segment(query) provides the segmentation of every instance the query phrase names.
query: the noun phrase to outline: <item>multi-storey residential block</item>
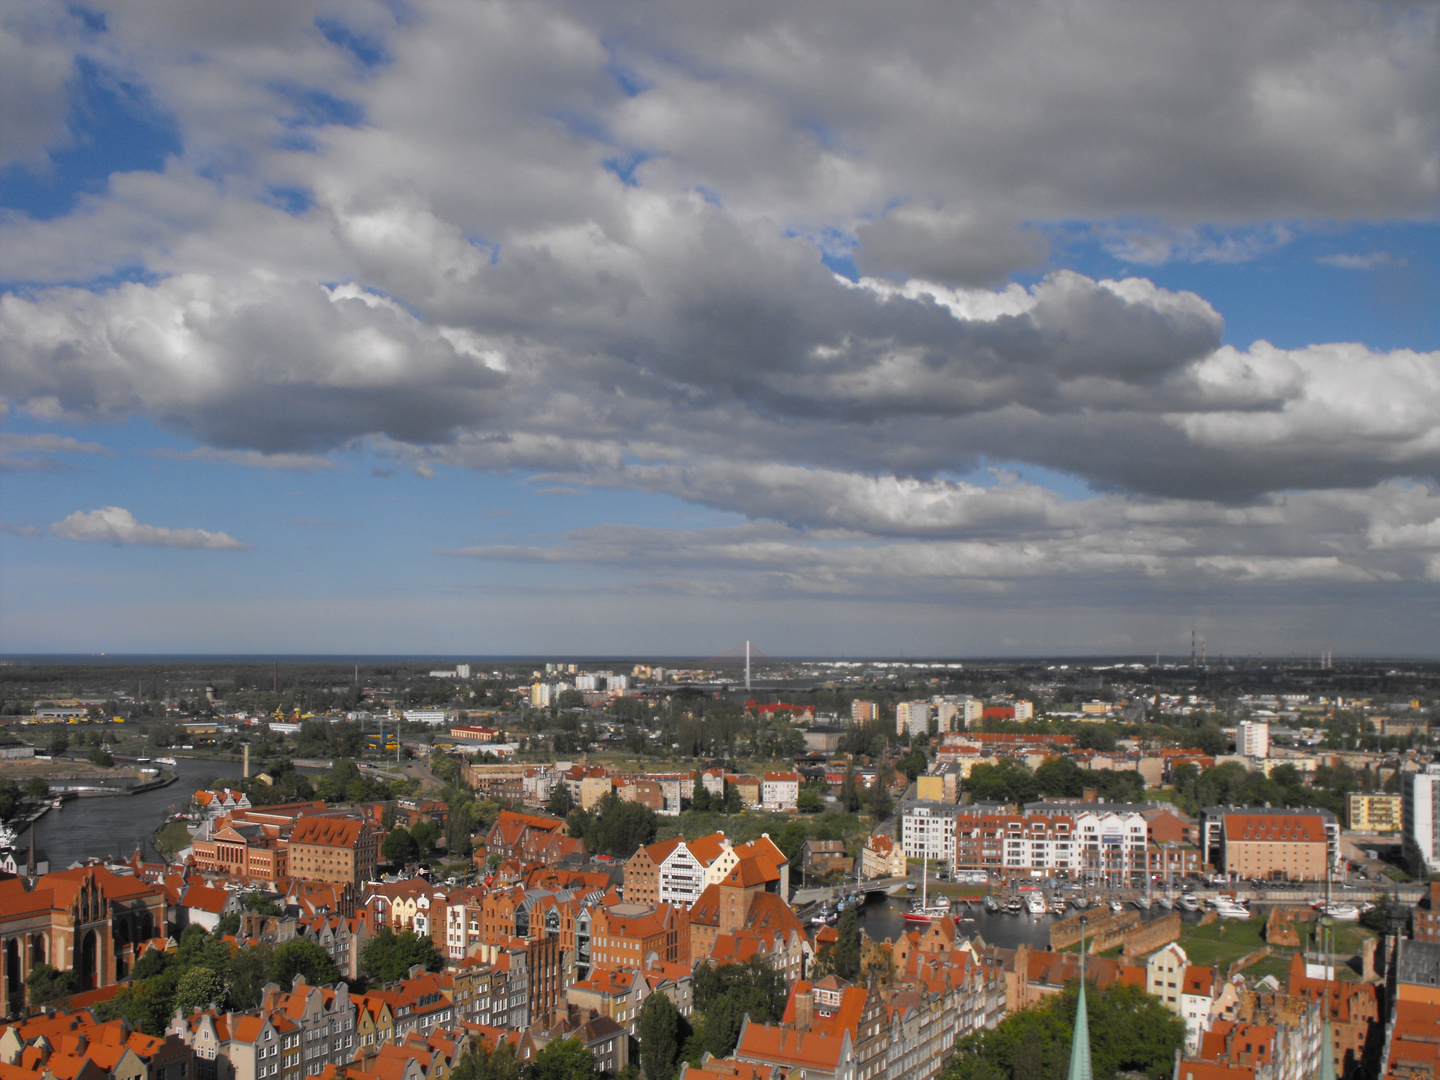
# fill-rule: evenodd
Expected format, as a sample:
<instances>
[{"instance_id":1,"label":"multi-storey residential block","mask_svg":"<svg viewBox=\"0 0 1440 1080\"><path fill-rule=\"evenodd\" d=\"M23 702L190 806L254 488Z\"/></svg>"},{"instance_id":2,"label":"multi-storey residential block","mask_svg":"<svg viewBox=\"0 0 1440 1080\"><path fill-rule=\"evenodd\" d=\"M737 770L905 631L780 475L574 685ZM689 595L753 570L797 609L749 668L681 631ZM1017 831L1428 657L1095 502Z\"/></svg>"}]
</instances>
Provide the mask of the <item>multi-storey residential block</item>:
<instances>
[{"instance_id":1,"label":"multi-storey residential block","mask_svg":"<svg viewBox=\"0 0 1440 1080\"><path fill-rule=\"evenodd\" d=\"M783 812L795 812L797 805L800 778L798 772L764 772L762 783L762 806L767 810Z\"/></svg>"},{"instance_id":2,"label":"multi-storey residential block","mask_svg":"<svg viewBox=\"0 0 1440 1080\"><path fill-rule=\"evenodd\" d=\"M896 708L896 735L927 736L930 716L930 702L921 700L899 703Z\"/></svg>"},{"instance_id":3,"label":"multi-storey residential block","mask_svg":"<svg viewBox=\"0 0 1440 1080\"><path fill-rule=\"evenodd\" d=\"M853 723L860 724L874 722L878 717L878 705L872 701L857 700L851 702L851 718Z\"/></svg>"},{"instance_id":4,"label":"multi-storey residential block","mask_svg":"<svg viewBox=\"0 0 1440 1080\"><path fill-rule=\"evenodd\" d=\"M1262 759L1268 757L1270 727L1267 721L1246 720L1239 723L1237 733L1237 753L1248 757Z\"/></svg>"},{"instance_id":5,"label":"multi-storey residential block","mask_svg":"<svg viewBox=\"0 0 1440 1080\"><path fill-rule=\"evenodd\" d=\"M1399 833L1403 826L1403 795L1396 793L1373 793L1351 792L1347 799L1347 825L1350 830L1381 833Z\"/></svg>"},{"instance_id":6,"label":"multi-storey residential block","mask_svg":"<svg viewBox=\"0 0 1440 1080\"><path fill-rule=\"evenodd\" d=\"M955 845L957 808L952 805L936 803L915 803L903 809L900 820L900 843L906 857L949 863L955 856Z\"/></svg>"}]
</instances>

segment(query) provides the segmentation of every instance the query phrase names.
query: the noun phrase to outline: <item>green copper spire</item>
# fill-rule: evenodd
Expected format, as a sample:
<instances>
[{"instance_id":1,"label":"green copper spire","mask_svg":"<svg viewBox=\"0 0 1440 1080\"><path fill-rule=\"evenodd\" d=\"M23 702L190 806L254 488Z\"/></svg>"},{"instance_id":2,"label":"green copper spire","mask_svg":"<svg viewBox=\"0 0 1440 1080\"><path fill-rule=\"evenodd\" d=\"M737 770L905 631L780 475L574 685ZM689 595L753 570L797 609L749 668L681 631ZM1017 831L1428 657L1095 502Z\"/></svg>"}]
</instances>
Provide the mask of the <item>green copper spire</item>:
<instances>
[{"instance_id":1,"label":"green copper spire","mask_svg":"<svg viewBox=\"0 0 1440 1080\"><path fill-rule=\"evenodd\" d=\"M1072 1050L1067 1080L1093 1080L1093 1074L1090 1049L1086 1000L1084 921L1082 917L1080 980L1076 1018L1072 1042Z\"/></svg>"}]
</instances>

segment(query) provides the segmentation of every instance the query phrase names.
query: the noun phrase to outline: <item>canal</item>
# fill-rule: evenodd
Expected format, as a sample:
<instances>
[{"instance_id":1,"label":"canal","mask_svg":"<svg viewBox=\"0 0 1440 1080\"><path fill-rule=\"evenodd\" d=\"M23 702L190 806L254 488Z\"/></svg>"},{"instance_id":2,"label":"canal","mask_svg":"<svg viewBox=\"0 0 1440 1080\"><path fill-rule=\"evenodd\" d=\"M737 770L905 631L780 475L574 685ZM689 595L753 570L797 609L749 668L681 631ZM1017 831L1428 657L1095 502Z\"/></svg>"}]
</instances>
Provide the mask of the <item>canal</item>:
<instances>
[{"instance_id":1,"label":"canal","mask_svg":"<svg viewBox=\"0 0 1440 1080\"><path fill-rule=\"evenodd\" d=\"M52 870L63 869L90 856L119 856L127 861L138 846L147 859L159 859L149 841L167 815L185 810L194 792L217 781L238 779L242 770L239 762L181 759L170 769L181 777L175 784L134 795L84 797L66 802L61 810L51 810L35 825L36 846L48 856ZM28 843L28 834L20 835L20 844Z\"/></svg>"},{"instance_id":2,"label":"canal","mask_svg":"<svg viewBox=\"0 0 1440 1080\"><path fill-rule=\"evenodd\" d=\"M1022 944L1041 949L1048 949L1050 926L1075 914L1073 908L1065 916L995 913L990 913L977 901L970 909L959 905L954 912L958 934L967 938L982 937L986 943L1003 948L1015 948ZM868 903L861 909L860 924L866 935L875 941L896 940L909 928L924 928L924 924L905 924L903 916L910 905L910 897L902 895ZM1139 913L1146 920L1169 914L1156 905L1151 911ZM1183 921L1198 922L1202 913L1180 913Z\"/></svg>"}]
</instances>

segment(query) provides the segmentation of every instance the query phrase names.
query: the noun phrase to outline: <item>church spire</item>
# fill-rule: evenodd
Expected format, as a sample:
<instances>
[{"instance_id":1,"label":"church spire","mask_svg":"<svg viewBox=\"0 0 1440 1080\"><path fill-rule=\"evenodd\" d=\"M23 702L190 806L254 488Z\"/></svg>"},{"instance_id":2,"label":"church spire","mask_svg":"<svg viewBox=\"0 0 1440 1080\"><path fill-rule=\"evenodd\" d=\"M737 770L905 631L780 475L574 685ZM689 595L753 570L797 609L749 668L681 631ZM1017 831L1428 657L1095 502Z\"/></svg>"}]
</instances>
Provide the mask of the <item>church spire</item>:
<instances>
[{"instance_id":1,"label":"church spire","mask_svg":"<svg viewBox=\"0 0 1440 1080\"><path fill-rule=\"evenodd\" d=\"M1093 1080L1086 1000L1085 957L1085 947L1084 932L1086 920L1083 916L1081 922L1082 930L1080 956L1080 978L1076 1017L1072 1041L1072 1049L1067 1080Z\"/></svg>"}]
</instances>

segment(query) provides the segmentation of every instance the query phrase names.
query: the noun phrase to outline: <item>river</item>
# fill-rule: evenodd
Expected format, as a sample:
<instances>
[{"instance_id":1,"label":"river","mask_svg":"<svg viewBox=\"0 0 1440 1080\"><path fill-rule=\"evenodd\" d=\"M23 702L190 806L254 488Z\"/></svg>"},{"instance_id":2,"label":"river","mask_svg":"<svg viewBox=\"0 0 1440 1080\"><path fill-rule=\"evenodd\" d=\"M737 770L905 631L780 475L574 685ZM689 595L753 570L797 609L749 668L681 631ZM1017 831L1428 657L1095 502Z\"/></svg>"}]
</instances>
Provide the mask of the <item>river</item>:
<instances>
[{"instance_id":1,"label":"river","mask_svg":"<svg viewBox=\"0 0 1440 1080\"><path fill-rule=\"evenodd\" d=\"M181 777L175 784L138 794L80 798L65 802L62 810L50 810L35 826L36 846L48 856L52 870L63 869L90 856L119 856L127 860L138 846L147 859L159 859L148 841L167 815L185 810L193 793L217 780L239 778L241 763L181 758L171 770ZM21 834L20 844L28 843L28 834Z\"/></svg>"},{"instance_id":2,"label":"river","mask_svg":"<svg viewBox=\"0 0 1440 1080\"><path fill-rule=\"evenodd\" d=\"M958 933L967 938L981 937L990 945L1012 949L1024 944L1040 949L1048 949L1050 926L1076 913L1072 908L1065 916L995 913L988 912L977 900L971 909L960 907L955 913ZM877 902L872 900L861 909L860 924L867 936L876 941L895 940L908 929L902 915L910 906L909 896L897 896ZM1157 905L1150 912L1140 913L1145 921L1168 914ZM1180 913L1184 921L1199 921L1200 913ZM912 929L920 924L907 924Z\"/></svg>"}]
</instances>

